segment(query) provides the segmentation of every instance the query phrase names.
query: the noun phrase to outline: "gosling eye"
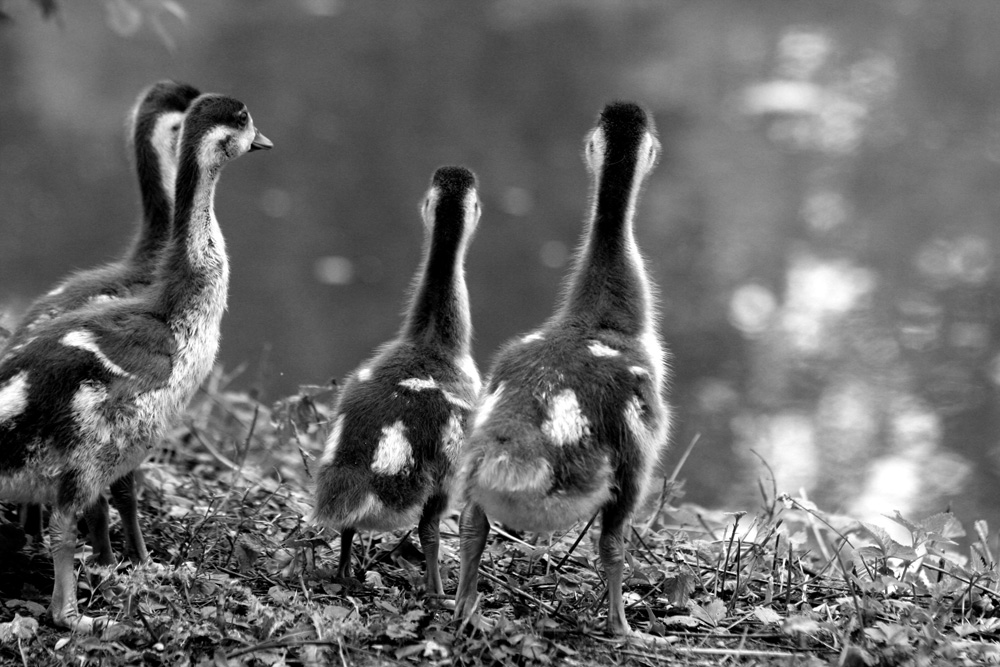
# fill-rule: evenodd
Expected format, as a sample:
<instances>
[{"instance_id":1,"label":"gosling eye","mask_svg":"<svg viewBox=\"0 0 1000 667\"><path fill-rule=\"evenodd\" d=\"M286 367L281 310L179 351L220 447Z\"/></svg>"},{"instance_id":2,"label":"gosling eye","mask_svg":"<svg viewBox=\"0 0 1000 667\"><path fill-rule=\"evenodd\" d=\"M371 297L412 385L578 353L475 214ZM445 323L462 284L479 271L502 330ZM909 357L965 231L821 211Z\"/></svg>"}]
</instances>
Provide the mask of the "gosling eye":
<instances>
[{"instance_id":1,"label":"gosling eye","mask_svg":"<svg viewBox=\"0 0 1000 667\"><path fill-rule=\"evenodd\" d=\"M237 117L237 121L240 127L245 127L249 120L249 116L248 111L244 110L239 113Z\"/></svg>"}]
</instances>

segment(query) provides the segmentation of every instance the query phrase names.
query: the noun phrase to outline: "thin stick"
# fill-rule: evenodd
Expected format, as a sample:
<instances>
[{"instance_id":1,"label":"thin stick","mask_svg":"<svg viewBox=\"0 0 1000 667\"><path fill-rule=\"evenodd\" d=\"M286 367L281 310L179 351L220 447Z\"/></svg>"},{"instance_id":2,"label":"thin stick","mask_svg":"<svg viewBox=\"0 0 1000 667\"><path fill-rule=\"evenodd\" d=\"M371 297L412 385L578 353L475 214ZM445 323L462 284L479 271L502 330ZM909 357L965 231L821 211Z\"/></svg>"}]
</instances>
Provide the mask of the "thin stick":
<instances>
[{"instance_id":1,"label":"thin stick","mask_svg":"<svg viewBox=\"0 0 1000 667\"><path fill-rule=\"evenodd\" d=\"M567 552L555 567L557 571L561 570L562 566L571 555L582 539L587 533L597 517L597 512L594 514L580 533Z\"/></svg>"},{"instance_id":2,"label":"thin stick","mask_svg":"<svg viewBox=\"0 0 1000 667\"><path fill-rule=\"evenodd\" d=\"M737 513L735 519L732 533L726 546L725 561L723 567L717 573L713 594L718 598L719 588L719 581L723 574L728 571L730 556L733 542L735 538L739 521L742 516L742 513Z\"/></svg>"},{"instance_id":3,"label":"thin stick","mask_svg":"<svg viewBox=\"0 0 1000 667\"><path fill-rule=\"evenodd\" d=\"M669 478L664 478L663 486L661 490L660 499L657 509L644 524L642 528L642 533L645 534L650 529L652 524L660 515L667 501L667 495L666 491L671 484L675 483L680 471L686 462L693 449L700 440L701 432L695 434L676 465Z\"/></svg>"},{"instance_id":4,"label":"thin stick","mask_svg":"<svg viewBox=\"0 0 1000 667\"><path fill-rule=\"evenodd\" d=\"M333 640L305 639L289 641L285 638L278 640L272 640L236 650L226 655L226 659L233 659L260 651L278 648L293 648L310 645L315 646L331 647L338 646L342 650L344 646L340 640ZM348 650L378 657L380 661L386 660L395 664L409 664L390 657L381 653L376 654L359 647L346 646Z\"/></svg>"},{"instance_id":5,"label":"thin stick","mask_svg":"<svg viewBox=\"0 0 1000 667\"><path fill-rule=\"evenodd\" d=\"M727 613L732 614L735 610L740 592L741 574L741 563L742 541L738 539L735 556L735 585L732 597L731 597Z\"/></svg>"},{"instance_id":6,"label":"thin stick","mask_svg":"<svg viewBox=\"0 0 1000 667\"><path fill-rule=\"evenodd\" d=\"M550 615L561 619L572 624L573 620L558 612L558 610L553 608L547 603L538 598L534 597L520 589L514 587L481 567L479 571L482 576L494 583L537 605L544 611Z\"/></svg>"}]
</instances>

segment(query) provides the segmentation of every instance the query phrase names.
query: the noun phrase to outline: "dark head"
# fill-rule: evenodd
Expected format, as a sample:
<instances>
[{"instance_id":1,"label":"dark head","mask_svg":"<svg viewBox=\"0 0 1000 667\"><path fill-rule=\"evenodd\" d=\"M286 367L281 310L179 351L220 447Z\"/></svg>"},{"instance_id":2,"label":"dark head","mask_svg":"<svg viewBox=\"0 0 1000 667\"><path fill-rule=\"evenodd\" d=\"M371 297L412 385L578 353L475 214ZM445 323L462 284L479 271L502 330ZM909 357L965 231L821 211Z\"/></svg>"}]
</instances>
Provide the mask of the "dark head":
<instances>
[{"instance_id":1,"label":"dark head","mask_svg":"<svg viewBox=\"0 0 1000 667\"><path fill-rule=\"evenodd\" d=\"M215 171L228 161L250 151L271 148L273 144L256 129L247 108L242 102L226 96L215 94L204 94L195 99L188 110L181 132L180 160L195 159L201 169Z\"/></svg>"},{"instance_id":2,"label":"dark head","mask_svg":"<svg viewBox=\"0 0 1000 667\"><path fill-rule=\"evenodd\" d=\"M189 105L201 93L191 85L165 80L154 84L141 93L132 111L130 139L134 148L144 202L145 206L161 206L160 202L152 199L154 193L151 189L159 187L164 197L172 201L177 164L177 147L180 128Z\"/></svg>"},{"instance_id":3,"label":"dark head","mask_svg":"<svg viewBox=\"0 0 1000 667\"><path fill-rule=\"evenodd\" d=\"M461 166L444 166L437 169L432 178L431 185L423 204L422 216L426 225L431 229L442 224L459 225L469 233L474 230L480 215L476 175L471 171Z\"/></svg>"},{"instance_id":4,"label":"dark head","mask_svg":"<svg viewBox=\"0 0 1000 667\"><path fill-rule=\"evenodd\" d=\"M634 169L635 176L644 177L656 163L660 147L653 120L640 106L630 102L614 102L605 106L598 119L597 125L588 135L585 150L585 159L589 168L596 173L601 171L605 166L628 166Z\"/></svg>"},{"instance_id":5,"label":"dark head","mask_svg":"<svg viewBox=\"0 0 1000 667\"><path fill-rule=\"evenodd\" d=\"M132 113L132 128L131 139L134 143L137 151L142 150L144 144L151 146L161 157L168 156L176 149L177 139L184 114L193 100L200 94L198 90L186 84L165 80L154 84L140 94Z\"/></svg>"},{"instance_id":6,"label":"dark head","mask_svg":"<svg viewBox=\"0 0 1000 667\"><path fill-rule=\"evenodd\" d=\"M185 112L193 100L201 94L199 90L187 84L168 80L162 80L151 85L141 94L137 103L137 115L142 116L148 114L166 111L172 111Z\"/></svg>"},{"instance_id":7,"label":"dark head","mask_svg":"<svg viewBox=\"0 0 1000 667\"><path fill-rule=\"evenodd\" d=\"M175 135L179 132L181 121L190 104L201 92L189 85L168 80L164 80L151 85L139 95L130 116L132 130L129 138L137 145L144 141L155 141L153 137L158 118L167 117L172 121L171 128Z\"/></svg>"}]
</instances>

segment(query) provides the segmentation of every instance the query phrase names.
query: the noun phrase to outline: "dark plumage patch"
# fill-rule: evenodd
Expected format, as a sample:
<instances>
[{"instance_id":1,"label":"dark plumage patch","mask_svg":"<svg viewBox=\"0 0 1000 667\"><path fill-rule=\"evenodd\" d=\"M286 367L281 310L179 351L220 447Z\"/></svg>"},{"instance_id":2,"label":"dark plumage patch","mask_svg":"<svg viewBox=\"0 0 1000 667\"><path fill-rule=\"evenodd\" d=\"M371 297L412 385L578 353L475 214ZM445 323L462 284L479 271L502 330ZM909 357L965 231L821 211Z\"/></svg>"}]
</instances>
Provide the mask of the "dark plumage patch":
<instances>
[{"instance_id":1,"label":"dark plumage patch","mask_svg":"<svg viewBox=\"0 0 1000 667\"><path fill-rule=\"evenodd\" d=\"M460 413L464 419L468 413L449 401L441 388L451 392L471 406L474 396L467 382L448 357L441 357L433 351L402 341L384 349L371 364L372 378L364 383L350 377L344 384L335 414L344 416L343 430L333 465L319 472L317 510L337 502L345 487L369 488L388 508L401 512L412 506L422 504L434 489L442 483L451 467L442 448L442 433L453 413ZM412 447L413 465L392 476L371 471L376 449L383 436L383 428L402 421L406 438ZM414 390L399 384L409 379L433 377L438 388ZM339 483L332 482L329 475L335 475Z\"/></svg>"},{"instance_id":2,"label":"dark plumage patch","mask_svg":"<svg viewBox=\"0 0 1000 667\"><path fill-rule=\"evenodd\" d=\"M115 303L89 307L61 316L41 326L30 343L0 361L0 386L23 371L27 371L30 388L27 407L16 417L0 427L0 471L12 471L25 465L33 448L54 448L59 452L78 446L80 434L74 420L72 401L80 387L86 384L105 388L108 394L107 403L122 407L141 393L164 386L169 379L177 344L166 324L136 309L135 299L126 299ZM92 352L63 344L62 340L68 333L82 330L92 333L103 355L132 376L127 378L111 372Z\"/></svg>"},{"instance_id":3,"label":"dark plumage patch","mask_svg":"<svg viewBox=\"0 0 1000 667\"><path fill-rule=\"evenodd\" d=\"M157 253L169 239L173 197L173 192L163 192L161 172L157 154L150 141L158 119L164 112L185 112L193 100L200 95L200 91L187 84L166 80L153 84L146 92L137 109L133 136L137 174L139 181L144 216L149 228L147 233L138 235L134 245L133 256L146 257ZM151 262L145 269L151 270L153 266Z\"/></svg>"},{"instance_id":4,"label":"dark plumage patch","mask_svg":"<svg viewBox=\"0 0 1000 667\"><path fill-rule=\"evenodd\" d=\"M623 414L630 400L638 399L643 407L642 417L646 423L663 418L650 376L633 374L631 367L647 367L649 363L644 350L636 341L606 331L605 336L621 354L614 357L598 357L589 351L593 334L570 327L543 328L545 339L523 343L515 339L498 353L489 372L490 382L485 391L491 394L503 383L505 390L484 428L472 431L467 447L470 452L506 452L513 461L542 457L548 460L553 470L552 482L546 493L591 494L602 481L593 475L605 460L619 478L629 475L642 460L639 445L625 423ZM549 418L552 398L565 389L573 392L585 417L591 422L591 434L572 445L559 445L544 438L528 438L527 433L542 433L545 421Z\"/></svg>"},{"instance_id":5,"label":"dark plumage patch","mask_svg":"<svg viewBox=\"0 0 1000 667\"><path fill-rule=\"evenodd\" d=\"M426 339L429 345L450 348L468 347L471 331L467 310L467 295L462 299L453 287L457 266L456 257L463 239L468 243L472 232L465 227L465 195L476 186L476 177L471 171L462 167L442 167L437 169L432 179L432 187L438 187L440 191L433 217L433 228L425 245L425 258L414 279L409 306L401 335L411 340Z\"/></svg>"},{"instance_id":6,"label":"dark plumage patch","mask_svg":"<svg viewBox=\"0 0 1000 667\"><path fill-rule=\"evenodd\" d=\"M461 198L470 190L476 186L476 177L468 168L455 166L445 166L437 169L432 178L432 186L439 188L445 197Z\"/></svg>"},{"instance_id":7,"label":"dark plumage patch","mask_svg":"<svg viewBox=\"0 0 1000 667\"><path fill-rule=\"evenodd\" d=\"M599 123L604 127L610 138L616 139L621 136L634 137L640 137L646 131L656 133L652 118L637 104L625 101L616 101L605 106L599 117Z\"/></svg>"}]
</instances>

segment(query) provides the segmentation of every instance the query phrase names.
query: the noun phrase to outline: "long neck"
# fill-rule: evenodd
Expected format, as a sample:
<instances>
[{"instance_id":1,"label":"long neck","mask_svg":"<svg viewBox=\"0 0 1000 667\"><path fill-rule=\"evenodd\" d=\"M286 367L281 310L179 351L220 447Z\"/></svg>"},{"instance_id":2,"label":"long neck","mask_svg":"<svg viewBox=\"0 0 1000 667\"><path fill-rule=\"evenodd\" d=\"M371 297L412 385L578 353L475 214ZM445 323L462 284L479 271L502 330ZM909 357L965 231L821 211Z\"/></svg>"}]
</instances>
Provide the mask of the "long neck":
<instances>
[{"instance_id":1,"label":"long neck","mask_svg":"<svg viewBox=\"0 0 1000 667\"><path fill-rule=\"evenodd\" d=\"M170 319L193 307L200 307L203 298L221 298L223 309L228 280L228 261L224 240L214 213L214 193L220 169L200 170L194 151L188 151L183 155L179 166L175 194L175 210L170 242L159 265L160 285L159 310Z\"/></svg>"},{"instance_id":2,"label":"long neck","mask_svg":"<svg viewBox=\"0 0 1000 667\"><path fill-rule=\"evenodd\" d=\"M174 176L172 167L167 165L161 166L155 149L143 140L136 150L138 180L140 188L143 214L141 224L129 250L128 257L132 265L139 271L153 272L160 253L171 239L172 203L169 193L174 180Z\"/></svg>"},{"instance_id":3,"label":"long neck","mask_svg":"<svg viewBox=\"0 0 1000 667\"><path fill-rule=\"evenodd\" d=\"M465 354L469 351L471 332L468 295L464 273L464 261L465 247L462 230L454 227L445 229L435 228L421 267L417 275L413 296L403 327L403 336L411 341L437 345L459 354Z\"/></svg>"},{"instance_id":4,"label":"long neck","mask_svg":"<svg viewBox=\"0 0 1000 667\"><path fill-rule=\"evenodd\" d=\"M607 165L595 184L596 192L583 242L579 250L569 279L564 302L557 314L558 319L581 321L591 326L614 329L627 334L637 334L649 325L650 290L643 262L634 238L633 223L638 187L634 163L627 163Z\"/></svg>"}]
</instances>

